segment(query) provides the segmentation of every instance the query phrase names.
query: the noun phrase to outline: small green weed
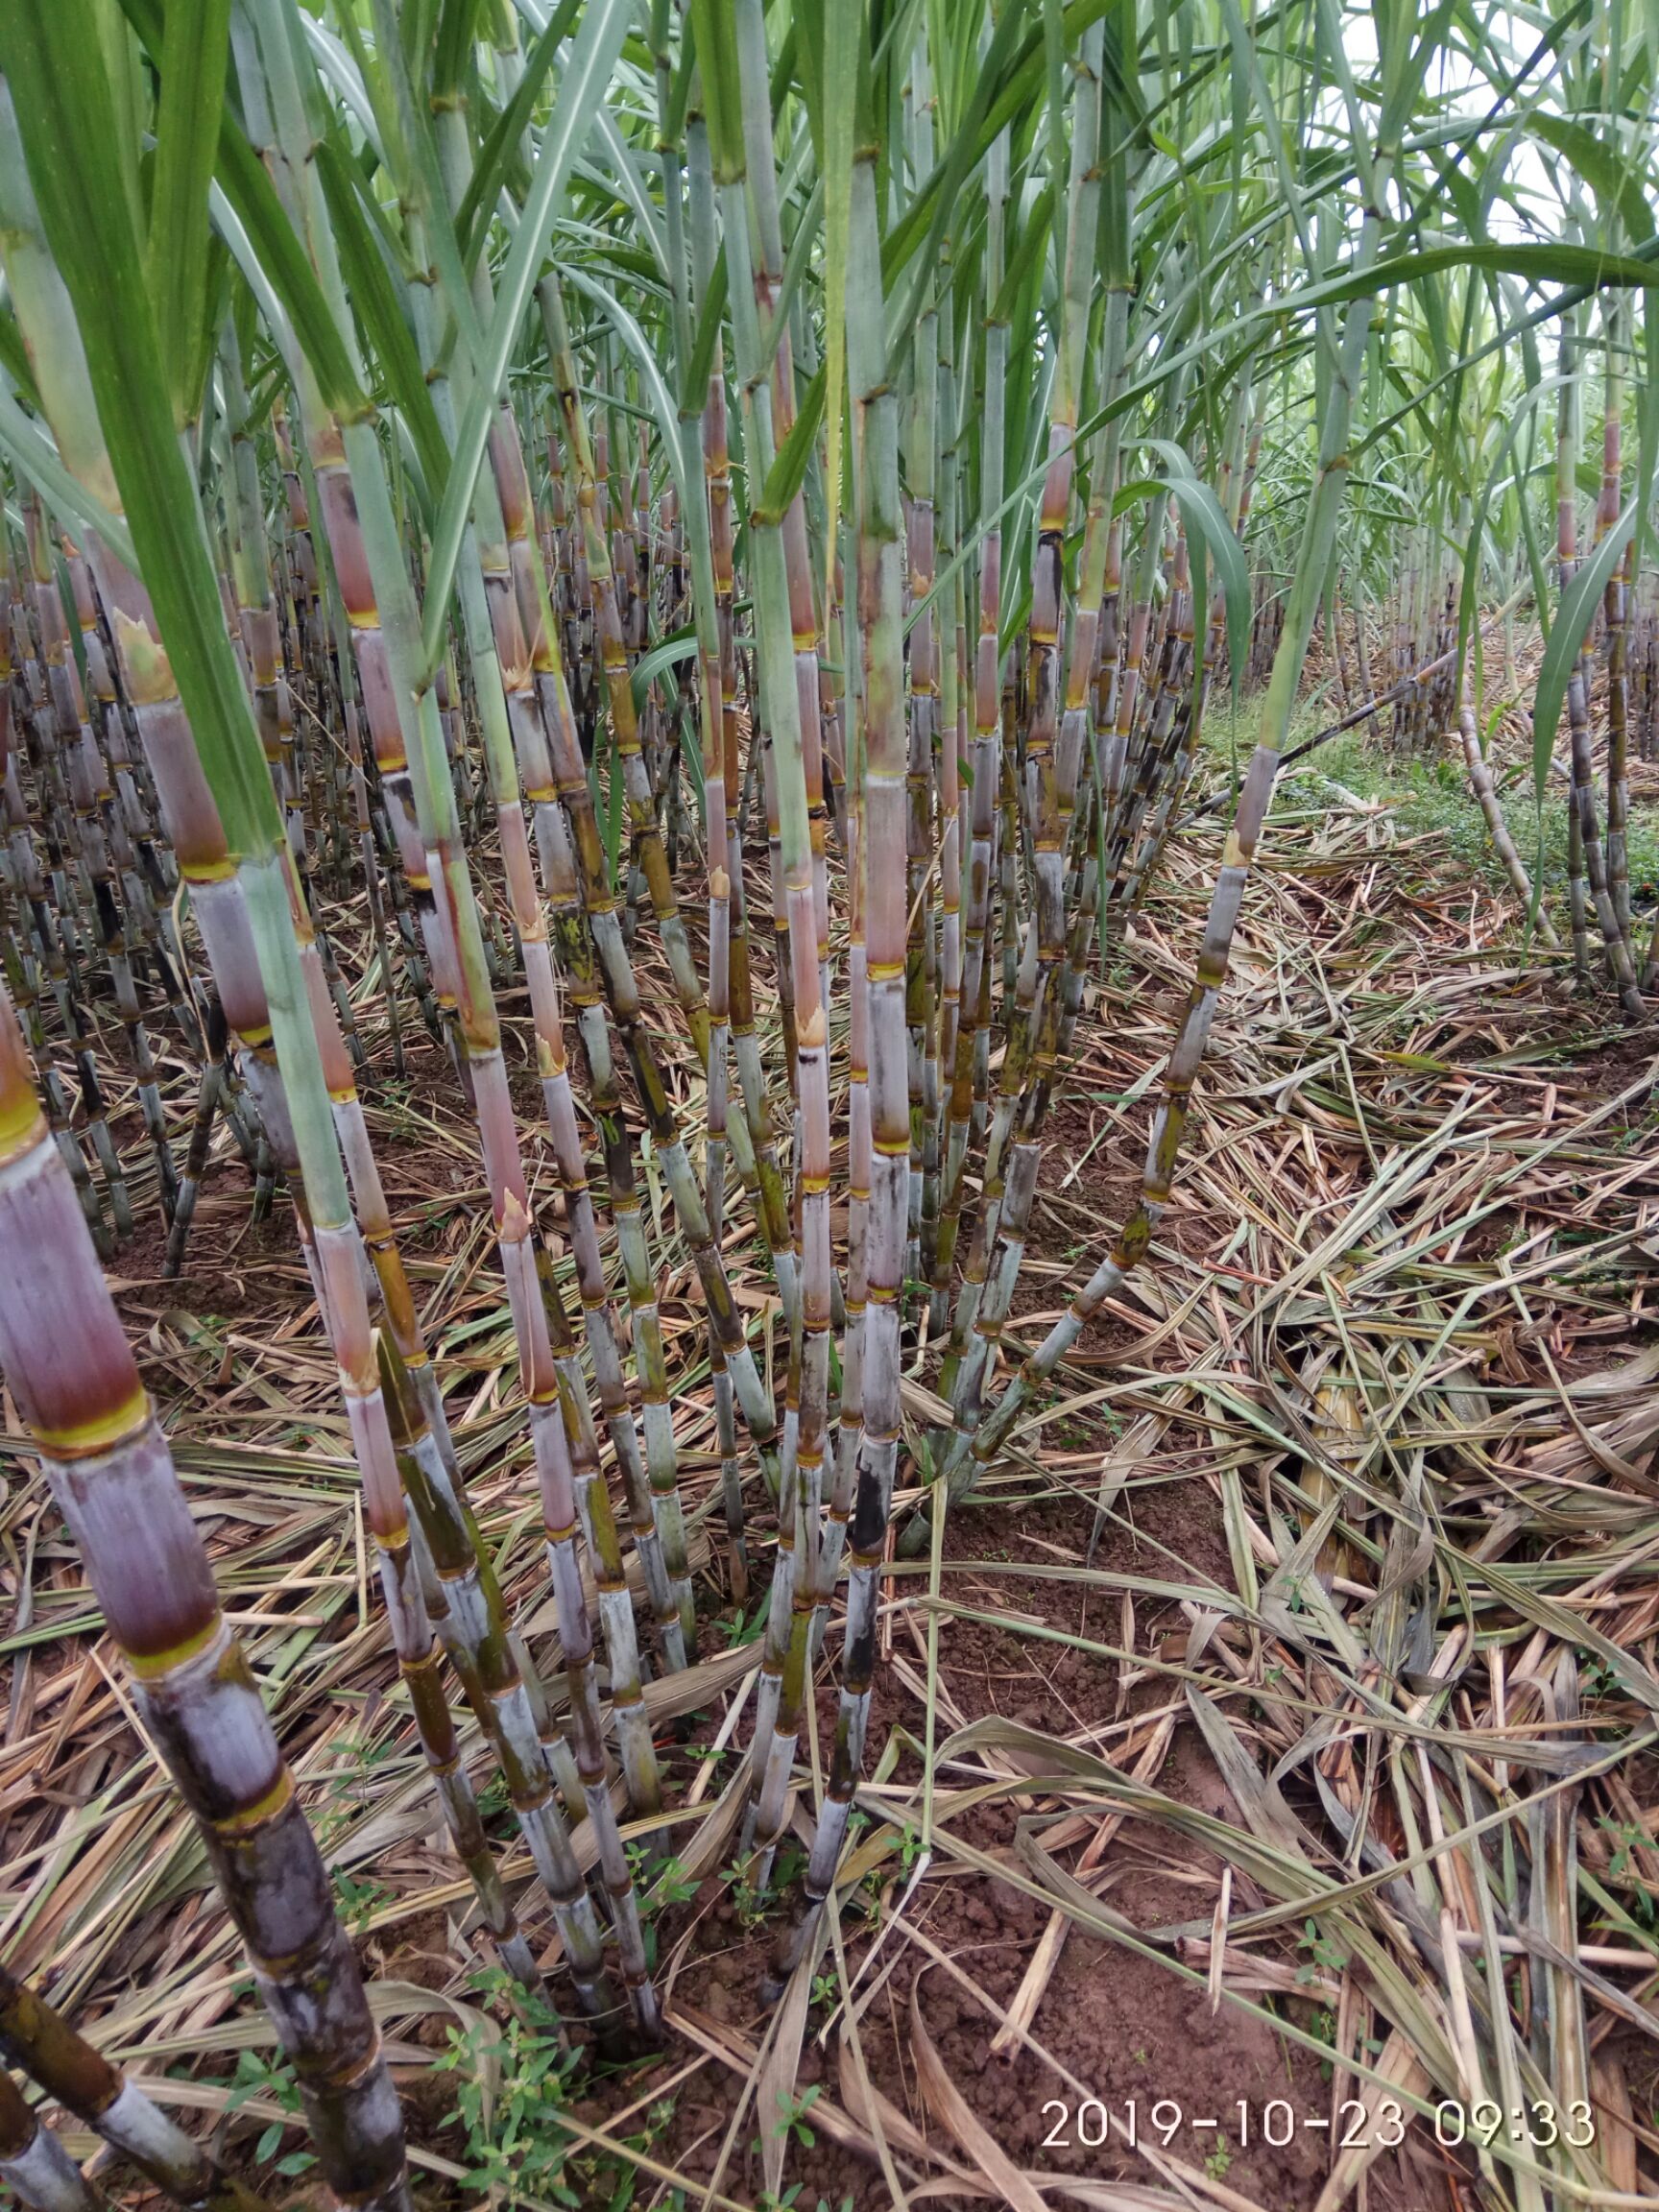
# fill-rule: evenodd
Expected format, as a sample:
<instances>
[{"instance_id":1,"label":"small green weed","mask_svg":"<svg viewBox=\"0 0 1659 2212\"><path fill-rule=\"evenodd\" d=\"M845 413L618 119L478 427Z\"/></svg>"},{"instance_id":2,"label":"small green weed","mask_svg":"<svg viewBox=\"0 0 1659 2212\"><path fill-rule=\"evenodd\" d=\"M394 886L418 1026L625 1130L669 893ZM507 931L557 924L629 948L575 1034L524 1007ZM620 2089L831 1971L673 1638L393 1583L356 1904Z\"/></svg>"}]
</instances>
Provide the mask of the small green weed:
<instances>
[{"instance_id":1,"label":"small green weed","mask_svg":"<svg viewBox=\"0 0 1659 2212\"><path fill-rule=\"evenodd\" d=\"M1311 1917L1305 1922L1304 1934L1298 1940L1298 1948L1309 1954L1307 1960L1297 1971L1296 1980L1303 1987L1310 1984L1321 1971L1333 1976L1339 1976L1348 1965L1348 1954L1338 1943L1321 1934L1317 1922Z\"/></svg>"},{"instance_id":2,"label":"small green weed","mask_svg":"<svg viewBox=\"0 0 1659 2212\"><path fill-rule=\"evenodd\" d=\"M341 1916L349 1930L355 1934L365 1933L375 1913L393 1901L393 1894L383 1884L372 1878L360 1879L336 1867L333 1877Z\"/></svg>"},{"instance_id":3,"label":"small green weed","mask_svg":"<svg viewBox=\"0 0 1659 2212\"><path fill-rule=\"evenodd\" d=\"M227 2113L234 2112L255 2099L276 2104L294 2118L268 2122L254 2148L255 2162L287 2178L296 2177L316 2165L313 2152L300 2148L276 2158L275 2154L285 2131L301 2124L301 2101L297 2078L291 2061L246 2048L238 2054L235 2071L226 2104Z\"/></svg>"},{"instance_id":4,"label":"small green weed","mask_svg":"<svg viewBox=\"0 0 1659 2212\"><path fill-rule=\"evenodd\" d=\"M609 2212L625 2212L634 2203L640 2175L629 2152L649 2152L667 2131L677 2107L671 2095L649 2104L640 2129L602 2151L562 2125L561 2112L571 2097L582 2054L565 2047L555 2012L541 2001L529 1998L497 1971L479 1977L473 1985L494 2004L494 2013L466 2032L451 2031L448 2050L433 2066L456 2076L456 2105L445 2123L463 2129L469 2182L500 2208L535 2201Z\"/></svg>"},{"instance_id":5,"label":"small green weed","mask_svg":"<svg viewBox=\"0 0 1659 2212\"><path fill-rule=\"evenodd\" d=\"M579 2056L565 2045L552 2008L519 1992L517 2008L502 2021L483 2021L468 2031L451 2030L447 2052L434 2060L434 2070L456 2075L456 2104L445 2124L459 2125L464 2133L469 2184L512 2206L529 2195L574 2207L583 2200L565 2178L576 2139L558 2123Z\"/></svg>"}]
</instances>

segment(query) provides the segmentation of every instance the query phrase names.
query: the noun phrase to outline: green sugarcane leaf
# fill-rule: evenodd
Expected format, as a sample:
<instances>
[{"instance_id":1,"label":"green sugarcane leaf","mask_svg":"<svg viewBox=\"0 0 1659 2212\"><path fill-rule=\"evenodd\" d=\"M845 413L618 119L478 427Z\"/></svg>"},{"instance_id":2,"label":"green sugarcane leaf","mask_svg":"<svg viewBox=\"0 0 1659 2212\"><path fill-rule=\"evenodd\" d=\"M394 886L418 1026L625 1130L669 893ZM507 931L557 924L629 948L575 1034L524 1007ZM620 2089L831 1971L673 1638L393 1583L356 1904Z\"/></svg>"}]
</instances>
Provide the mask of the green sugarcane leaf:
<instances>
[{"instance_id":1,"label":"green sugarcane leaf","mask_svg":"<svg viewBox=\"0 0 1659 2212\"><path fill-rule=\"evenodd\" d=\"M229 108L221 108L215 173L227 202L240 223L265 278L280 304L327 406L345 421L358 420L370 411L339 332L304 250L263 165ZM124 13L158 64L164 52L165 23L160 0L120 0Z\"/></svg>"},{"instance_id":2,"label":"green sugarcane leaf","mask_svg":"<svg viewBox=\"0 0 1659 2212\"><path fill-rule=\"evenodd\" d=\"M1553 378L1534 386L1523 395L1508 422L1482 489L1473 518L1463 558L1459 609L1458 654L1464 652L1476 616L1483 538L1491 506L1500 485L1505 479L1511 454L1518 437L1531 422L1533 408L1544 396L1559 389L1559 380Z\"/></svg>"},{"instance_id":3,"label":"green sugarcane leaf","mask_svg":"<svg viewBox=\"0 0 1659 2212\"><path fill-rule=\"evenodd\" d=\"M625 791L620 760L613 733L608 752L607 804L604 822L603 840L607 858L610 887L613 895L619 895L622 888L620 880L620 860L623 833Z\"/></svg>"},{"instance_id":4,"label":"green sugarcane leaf","mask_svg":"<svg viewBox=\"0 0 1659 2212\"><path fill-rule=\"evenodd\" d=\"M1204 483L1183 446L1171 440L1151 437L1143 444L1165 461L1168 473L1158 482L1181 503L1190 536L1195 527L1216 565L1227 599L1230 634L1238 620L1247 628L1249 617L1249 569L1237 535L1211 488ZM1229 638L1235 654L1239 649L1240 639Z\"/></svg>"},{"instance_id":5,"label":"green sugarcane leaf","mask_svg":"<svg viewBox=\"0 0 1659 2212\"><path fill-rule=\"evenodd\" d=\"M459 86L474 42L480 0L440 0L440 8L429 86L434 97L447 96ZM422 48L420 54L412 54L411 60L419 63L425 52Z\"/></svg>"},{"instance_id":6,"label":"green sugarcane leaf","mask_svg":"<svg viewBox=\"0 0 1659 2212\"><path fill-rule=\"evenodd\" d=\"M735 41L722 0L690 0L689 26L694 36L697 65L716 185L743 173L744 156Z\"/></svg>"},{"instance_id":7,"label":"green sugarcane leaf","mask_svg":"<svg viewBox=\"0 0 1659 2212\"><path fill-rule=\"evenodd\" d=\"M1200 538L1221 584L1225 605L1231 674L1236 693L1241 685L1247 660L1253 616L1251 580L1245 554L1213 490L1194 476L1173 473L1158 481L1177 501L1189 537ZM1204 615L1195 599L1195 617L1201 627Z\"/></svg>"},{"instance_id":8,"label":"green sugarcane leaf","mask_svg":"<svg viewBox=\"0 0 1659 2212\"><path fill-rule=\"evenodd\" d=\"M757 503L750 518L761 524L780 523L805 479L826 406L827 375L822 367L813 378L784 445L776 452Z\"/></svg>"},{"instance_id":9,"label":"green sugarcane leaf","mask_svg":"<svg viewBox=\"0 0 1659 2212\"><path fill-rule=\"evenodd\" d=\"M704 765L696 744L678 743L677 750L691 783L701 830L706 835L708 823L707 788Z\"/></svg>"},{"instance_id":10,"label":"green sugarcane leaf","mask_svg":"<svg viewBox=\"0 0 1659 2212\"><path fill-rule=\"evenodd\" d=\"M209 189L209 207L215 228L242 279L242 287L270 336L284 366L301 358L292 324L241 221L217 180Z\"/></svg>"},{"instance_id":11,"label":"green sugarcane leaf","mask_svg":"<svg viewBox=\"0 0 1659 2212\"><path fill-rule=\"evenodd\" d=\"M171 0L160 58L160 81L146 266L163 356L171 381L176 423L181 428L194 415L204 376L203 332L210 348L215 320L209 299L209 229L207 190L217 155L228 56L229 0Z\"/></svg>"},{"instance_id":12,"label":"green sugarcane leaf","mask_svg":"<svg viewBox=\"0 0 1659 2212\"><path fill-rule=\"evenodd\" d=\"M1617 153L1585 125L1551 113L1536 104L1527 112L1526 131L1555 148L1592 186L1605 212L1617 215L1639 245L1654 236L1652 212L1641 187L1640 178Z\"/></svg>"},{"instance_id":13,"label":"green sugarcane leaf","mask_svg":"<svg viewBox=\"0 0 1659 2212\"><path fill-rule=\"evenodd\" d=\"M691 357L682 380L680 404L688 414L699 410L705 397L726 309L728 281L725 250L722 240L711 273L707 295L699 317Z\"/></svg>"},{"instance_id":14,"label":"green sugarcane leaf","mask_svg":"<svg viewBox=\"0 0 1659 2212\"><path fill-rule=\"evenodd\" d=\"M1659 240L1649 248L1629 255L1616 255L1563 242L1537 244L1523 242L1470 244L1426 249L1386 258L1286 294L1256 311L1260 317L1301 313L1406 286L1445 270L1470 267L1516 276L1535 284L1553 283L1596 289L1605 285L1659 289ZM1555 301L1547 313L1559 313L1563 302Z\"/></svg>"},{"instance_id":15,"label":"green sugarcane leaf","mask_svg":"<svg viewBox=\"0 0 1659 2212\"><path fill-rule=\"evenodd\" d=\"M580 230L586 240L601 250L589 266L595 274L610 273L653 299L666 299L655 259L647 252L635 251L590 227L563 223L557 228L561 238L574 238Z\"/></svg>"},{"instance_id":16,"label":"green sugarcane leaf","mask_svg":"<svg viewBox=\"0 0 1659 2212\"><path fill-rule=\"evenodd\" d=\"M194 483L179 438L132 210L120 178L117 130L102 48L90 26L86 0L11 0L0 15L0 62L12 87L29 170L51 248L76 312L105 437L141 573L152 597L174 674L233 854L279 851L284 832L238 664L230 647Z\"/></svg>"},{"instance_id":17,"label":"green sugarcane leaf","mask_svg":"<svg viewBox=\"0 0 1659 2212\"><path fill-rule=\"evenodd\" d=\"M1655 347L1659 345L1659 322L1646 294L1641 301L1642 342L1635 355L1645 370L1635 380L1638 432L1637 484L1652 484L1659 462L1659 364L1654 361ZM1639 573L1652 540L1654 528L1650 502L1644 502L1639 511L1632 568Z\"/></svg>"},{"instance_id":18,"label":"green sugarcane leaf","mask_svg":"<svg viewBox=\"0 0 1659 2212\"><path fill-rule=\"evenodd\" d=\"M55 544L52 549L52 565L62 614L62 621L79 679L84 689L89 686L90 681L84 637L80 624L74 589L61 545Z\"/></svg>"},{"instance_id":19,"label":"green sugarcane leaf","mask_svg":"<svg viewBox=\"0 0 1659 2212\"><path fill-rule=\"evenodd\" d=\"M970 108L934 170L882 242L883 285L891 294L896 276L915 259L922 268L934 256L963 187L1002 128L1024 116L1046 73L1042 27L1030 32L1018 55L1014 52L1024 23L1025 6L1014 4L999 12L978 73ZM1108 12L1104 0L1076 0L1062 13L1066 39L1077 38L1087 24ZM1140 114L1140 96L1118 76L1113 87ZM905 300L897 325L906 328L914 313L914 298Z\"/></svg>"},{"instance_id":20,"label":"green sugarcane leaf","mask_svg":"<svg viewBox=\"0 0 1659 2212\"><path fill-rule=\"evenodd\" d=\"M522 143L549 67L580 7L580 0L561 0L526 58L523 75L511 100L499 110L482 145L456 213L455 226L469 268L475 260L499 193Z\"/></svg>"},{"instance_id":21,"label":"green sugarcane leaf","mask_svg":"<svg viewBox=\"0 0 1659 2212\"><path fill-rule=\"evenodd\" d=\"M1220 0L1222 16L1233 47L1236 96L1240 81L1251 90L1262 132L1274 159L1278 184L1309 265L1317 265L1303 195L1298 186L1286 144L1282 122L1263 71L1258 38L1245 24L1236 0Z\"/></svg>"},{"instance_id":22,"label":"green sugarcane leaf","mask_svg":"<svg viewBox=\"0 0 1659 2212\"><path fill-rule=\"evenodd\" d=\"M1064 187L1068 162L1065 89L1067 55L1061 0L1042 0L1044 58L1047 108L1047 161L1050 186L1055 205L1056 267L1063 271L1066 257L1066 228L1068 212Z\"/></svg>"},{"instance_id":23,"label":"green sugarcane leaf","mask_svg":"<svg viewBox=\"0 0 1659 2212\"><path fill-rule=\"evenodd\" d=\"M494 308L480 345L471 393L456 436L452 465L433 535L427 575L423 650L427 675L434 676L443 660L455 570L471 510L475 482L505 379L513 344L545 254L555 203L609 82L628 26L629 0L590 0L539 148L536 166L519 225L498 284Z\"/></svg>"},{"instance_id":24,"label":"green sugarcane leaf","mask_svg":"<svg viewBox=\"0 0 1659 2212\"><path fill-rule=\"evenodd\" d=\"M663 441L668 464L684 513L695 492L701 496L701 486L690 485L683 463L678 416L652 347L635 318L613 295L573 264L563 271L561 280L591 301L613 324L639 368L642 388L650 403L650 412Z\"/></svg>"},{"instance_id":25,"label":"green sugarcane leaf","mask_svg":"<svg viewBox=\"0 0 1659 2212\"><path fill-rule=\"evenodd\" d=\"M797 47L799 69L799 87L814 156L821 172L824 165L824 93L825 41L824 0L795 0L793 12L799 34Z\"/></svg>"},{"instance_id":26,"label":"green sugarcane leaf","mask_svg":"<svg viewBox=\"0 0 1659 2212\"><path fill-rule=\"evenodd\" d=\"M841 510L843 446L842 424L846 380L846 292L851 223L851 199L854 131L854 63L863 29L863 0L831 0L826 11L823 180L825 192L825 265L824 287L827 450L824 607L829 610Z\"/></svg>"},{"instance_id":27,"label":"green sugarcane leaf","mask_svg":"<svg viewBox=\"0 0 1659 2212\"><path fill-rule=\"evenodd\" d=\"M182 366L180 376L186 425L198 424L211 410L213 396L209 384L217 344L217 334L225 317L232 276L231 256L223 239L216 234L209 237L202 312L195 326L193 350Z\"/></svg>"},{"instance_id":28,"label":"green sugarcane leaf","mask_svg":"<svg viewBox=\"0 0 1659 2212\"><path fill-rule=\"evenodd\" d=\"M651 684L667 670L695 656L697 649L697 635L694 628L685 628L675 632L640 657L632 668L630 680L637 712L642 711Z\"/></svg>"},{"instance_id":29,"label":"green sugarcane leaf","mask_svg":"<svg viewBox=\"0 0 1659 2212\"><path fill-rule=\"evenodd\" d=\"M360 178L355 165L331 138L318 145L316 158L353 309L380 363L389 389L406 425L421 469L424 495L435 505L447 476L449 456L414 340L378 245L359 199Z\"/></svg>"},{"instance_id":30,"label":"green sugarcane leaf","mask_svg":"<svg viewBox=\"0 0 1659 2212\"><path fill-rule=\"evenodd\" d=\"M68 471L37 426L31 421L11 393L0 388L0 444L16 470L73 528L94 530L125 565L135 570L138 563L125 520L109 512Z\"/></svg>"},{"instance_id":31,"label":"green sugarcane leaf","mask_svg":"<svg viewBox=\"0 0 1659 2212\"><path fill-rule=\"evenodd\" d=\"M381 75L369 64L359 27L348 11L337 15L343 36L339 37L308 12L301 12L300 21L320 77L338 89L346 109L364 133L366 156L373 163L385 160L390 117Z\"/></svg>"},{"instance_id":32,"label":"green sugarcane leaf","mask_svg":"<svg viewBox=\"0 0 1659 2212\"><path fill-rule=\"evenodd\" d=\"M1561 597L1538 676L1533 708L1533 775L1535 799L1541 807L1546 792L1554 738L1571 677L1608 583L1619 565L1634 526L1638 501L1632 497L1610 529L1577 569Z\"/></svg>"},{"instance_id":33,"label":"green sugarcane leaf","mask_svg":"<svg viewBox=\"0 0 1659 2212\"><path fill-rule=\"evenodd\" d=\"M762 353L763 366L769 366L790 323L793 305L811 270L814 249L822 227L823 188L821 180L815 180L798 220L794 238L790 244L768 329L764 335Z\"/></svg>"},{"instance_id":34,"label":"green sugarcane leaf","mask_svg":"<svg viewBox=\"0 0 1659 2212\"><path fill-rule=\"evenodd\" d=\"M670 98L665 122L667 134L676 144L684 137L695 67L695 54L693 40L683 36L679 59L674 71Z\"/></svg>"},{"instance_id":35,"label":"green sugarcane leaf","mask_svg":"<svg viewBox=\"0 0 1659 2212\"><path fill-rule=\"evenodd\" d=\"M1201 531L1195 535L1190 532L1190 576L1194 633L1194 648L1191 656L1190 708L1195 726L1203 713L1205 686L1208 681L1205 647L1209 598L1209 569L1208 540ZM1232 616L1229 609L1230 667L1236 693L1240 680L1231 652L1232 637Z\"/></svg>"},{"instance_id":36,"label":"green sugarcane leaf","mask_svg":"<svg viewBox=\"0 0 1659 2212\"><path fill-rule=\"evenodd\" d=\"M607 165L616 181L620 199L647 242L659 278L666 285L669 279L667 249L662 228L633 155L617 128L610 109L601 104L594 122Z\"/></svg>"},{"instance_id":37,"label":"green sugarcane leaf","mask_svg":"<svg viewBox=\"0 0 1659 2212\"><path fill-rule=\"evenodd\" d=\"M217 174L228 202L238 217L267 278L283 308L326 406L343 420L358 419L369 410L339 331L306 254L258 156L232 119L227 118L222 132Z\"/></svg>"},{"instance_id":38,"label":"green sugarcane leaf","mask_svg":"<svg viewBox=\"0 0 1659 2212\"><path fill-rule=\"evenodd\" d=\"M29 405L37 413L41 412L33 370L13 313L0 310L0 367L11 379Z\"/></svg>"},{"instance_id":39,"label":"green sugarcane leaf","mask_svg":"<svg viewBox=\"0 0 1659 2212\"><path fill-rule=\"evenodd\" d=\"M478 322L453 225L450 220L430 103L417 97L397 34L397 19L391 0L371 0L381 63L371 79L384 81L388 157L400 193L421 217L438 295L454 321L462 357L469 360L477 347ZM396 268L403 266L406 251L397 242L372 195L364 203Z\"/></svg>"},{"instance_id":40,"label":"green sugarcane leaf","mask_svg":"<svg viewBox=\"0 0 1659 2212\"><path fill-rule=\"evenodd\" d=\"M1043 261L1052 231L1055 200L1051 186L1045 186L1033 203L1031 213L1009 259L1002 286L991 309L991 320L1001 323L1011 321L1017 304L1031 288L1033 276L1040 282Z\"/></svg>"}]
</instances>

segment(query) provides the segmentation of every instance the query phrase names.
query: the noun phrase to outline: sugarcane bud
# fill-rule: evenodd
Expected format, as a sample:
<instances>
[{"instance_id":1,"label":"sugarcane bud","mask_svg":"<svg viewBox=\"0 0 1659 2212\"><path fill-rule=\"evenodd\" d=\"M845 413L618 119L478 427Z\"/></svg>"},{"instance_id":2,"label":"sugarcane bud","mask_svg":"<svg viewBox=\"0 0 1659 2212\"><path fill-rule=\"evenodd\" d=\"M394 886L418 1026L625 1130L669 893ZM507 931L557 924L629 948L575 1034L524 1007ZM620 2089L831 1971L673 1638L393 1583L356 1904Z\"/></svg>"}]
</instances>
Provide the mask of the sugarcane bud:
<instances>
[{"instance_id":1,"label":"sugarcane bud","mask_svg":"<svg viewBox=\"0 0 1659 2212\"><path fill-rule=\"evenodd\" d=\"M813 1007L801 1022L798 1030L798 1049L803 1051L820 1050L826 1046L828 1037L827 1024L822 1005Z\"/></svg>"},{"instance_id":2,"label":"sugarcane bud","mask_svg":"<svg viewBox=\"0 0 1659 2212\"><path fill-rule=\"evenodd\" d=\"M152 705L176 695L176 687L165 650L148 625L118 607L111 608L117 651L133 705Z\"/></svg>"}]
</instances>

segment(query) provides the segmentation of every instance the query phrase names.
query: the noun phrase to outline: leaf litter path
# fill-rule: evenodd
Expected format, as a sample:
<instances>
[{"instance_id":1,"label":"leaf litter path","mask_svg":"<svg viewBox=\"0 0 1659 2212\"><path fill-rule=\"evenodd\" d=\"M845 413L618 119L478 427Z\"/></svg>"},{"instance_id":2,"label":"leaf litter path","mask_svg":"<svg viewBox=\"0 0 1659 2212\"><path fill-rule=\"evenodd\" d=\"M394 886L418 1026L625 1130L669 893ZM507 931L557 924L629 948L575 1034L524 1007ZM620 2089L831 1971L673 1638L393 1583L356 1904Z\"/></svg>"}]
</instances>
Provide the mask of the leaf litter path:
<instances>
[{"instance_id":1,"label":"leaf litter path","mask_svg":"<svg viewBox=\"0 0 1659 2212\"><path fill-rule=\"evenodd\" d=\"M689 1274L664 1217L661 1287L705 1621L700 1666L650 1687L677 1820L651 1921L673 2037L661 2058L549 2090L540 2046L481 1982L460 1871L443 1848L375 1602L332 1377L283 1218L251 1230L238 1170L212 1171L185 1280L163 1286L127 1250L122 1295L219 1572L333 1863L405 2091L424 2200L475 2201L485 2142L513 2136L519 2203L888 2204L952 2199L1145 2208L1639 2204L1659 2195L1659 1541L1653 1075L1659 1030L1631 1033L1527 959L1494 889L1373 806L1278 814L1269 862L1253 886L1176 1195L1146 1269L1090 1330L1002 1464L944 1528L939 1557L894 1562L856 1850L827 1943L770 2011L758 1994L775 1925L733 1869L754 1617L732 1602L714 1503L719 1471ZM0 1947L176 2106L224 2118L231 2147L271 2159L287 2094L192 1835L148 1754L80 1571L6 1407ZM375 1142L441 1354L474 1503L535 1648L546 1649L540 1533L474 1159L435 1054L370 1090ZM1214 854L1209 834L1190 839L1093 998L1051 1136L1008 1353L1039 1338L1128 1206ZM912 1346L906 1406L912 1447L925 1439L937 1361ZM794 1824L802 1843L834 1697L824 1680ZM741 1290L779 1382L785 1350L762 1282Z\"/></svg>"}]
</instances>

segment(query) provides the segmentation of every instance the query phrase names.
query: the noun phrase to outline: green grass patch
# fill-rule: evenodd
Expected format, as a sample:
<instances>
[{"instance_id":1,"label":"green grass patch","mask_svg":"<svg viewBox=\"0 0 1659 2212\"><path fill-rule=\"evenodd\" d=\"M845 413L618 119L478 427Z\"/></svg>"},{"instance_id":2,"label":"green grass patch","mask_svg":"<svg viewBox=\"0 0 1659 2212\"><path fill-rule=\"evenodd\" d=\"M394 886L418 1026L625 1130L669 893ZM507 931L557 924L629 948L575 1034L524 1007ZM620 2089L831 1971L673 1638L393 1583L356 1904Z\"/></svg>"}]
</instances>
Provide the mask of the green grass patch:
<instances>
[{"instance_id":1,"label":"green grass patch","mask_svg":"<svg viewBox=\"0 0 1659 2212\"><path fill-rule=\"evenodd\" d=\"M1273 812L1281 814L1339 800L1341 793L1389 807L1407 835L1434 835L1442 844L1447 859L1478 872L1497 888L1506 888L1506 877L1490 844L1483 816L1472 791L1460 750L1438 757L1393 757L1382 739L1358 728L1333 738L1284 771L1275 793ZM1518 850L1530 874L1537 874L1540 828L1528 764L1495 766L1500 800ZM1632 802L1627 829L1627 865L1632 901L1638 908L1651 903L1659 890L1659 805ZM1565 786L1552 776L1546 799L1542 822L1543 876L1547 895L1565 899L1567 880L1567 810ZM1328 700L1300 707L1289 733L1287 753L1327 727L1334 711ZM1216 773L1224 777L1232 764L1233 745L1224 718L1217 718L1206 735ZM1240 714L1239 757L1247 757L1246 717ZM1605 824L1605 789L1598 810Z\"/></svg>"}]
</instances>

